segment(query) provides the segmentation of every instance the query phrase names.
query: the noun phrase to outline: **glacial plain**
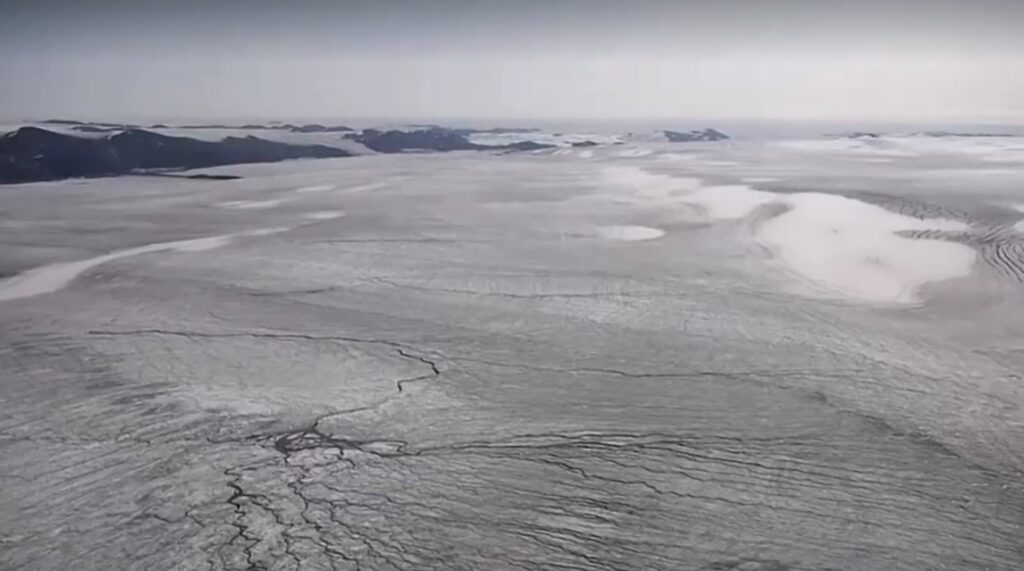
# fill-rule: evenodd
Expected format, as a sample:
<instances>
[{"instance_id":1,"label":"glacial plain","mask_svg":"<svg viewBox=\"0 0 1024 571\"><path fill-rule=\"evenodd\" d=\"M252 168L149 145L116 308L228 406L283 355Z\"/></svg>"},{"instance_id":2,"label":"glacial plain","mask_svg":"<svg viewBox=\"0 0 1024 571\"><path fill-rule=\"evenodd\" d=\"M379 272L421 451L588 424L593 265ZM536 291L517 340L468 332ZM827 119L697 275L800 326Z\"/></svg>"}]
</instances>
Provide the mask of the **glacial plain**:
<instances>
[{"instance_id":1,"label":"glacial plain","mask_svg":"<svg viewBox=\"0 0 1024 571\"><path fill-rule=\"evenodd\" d=\"M132 176L0 186L0 567L7 569L517 570L916 571L926 569L1012 571L1024 568L1024 169L1019 139L883 138L787 142L629 143L497 153L482 151L380 155L219 167L196 172L242 177L220 181Z\"/></svg>"}]
</instances>

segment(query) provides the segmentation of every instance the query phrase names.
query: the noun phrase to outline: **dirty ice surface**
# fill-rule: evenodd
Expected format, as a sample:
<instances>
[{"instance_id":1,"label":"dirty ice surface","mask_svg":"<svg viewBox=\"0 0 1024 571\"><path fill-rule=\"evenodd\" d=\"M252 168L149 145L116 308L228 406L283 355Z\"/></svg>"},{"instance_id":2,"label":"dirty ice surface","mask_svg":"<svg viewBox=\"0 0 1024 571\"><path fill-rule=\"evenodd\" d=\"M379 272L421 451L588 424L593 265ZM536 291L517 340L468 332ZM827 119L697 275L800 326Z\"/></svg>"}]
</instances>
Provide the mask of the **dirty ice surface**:
<instances>
[{"instance_id":1,"label":"dirty ice surface","mask_svg":"<svg viewBox=\"0 0 1024 571\"><path fill-rule=\"evenodd\" d=\"M576 148L566 136L540 152L380 155L207 169L242 178L222 181L131 177L0 186L0 567L15 569L206 569L355 570L499 569L811 571L1021 570L1024 566L1024 380L1024 211L1024 165L1018 141L896 138L722 144L616 143L586 136L598 145Z\"/></svg>"}]
</instances>

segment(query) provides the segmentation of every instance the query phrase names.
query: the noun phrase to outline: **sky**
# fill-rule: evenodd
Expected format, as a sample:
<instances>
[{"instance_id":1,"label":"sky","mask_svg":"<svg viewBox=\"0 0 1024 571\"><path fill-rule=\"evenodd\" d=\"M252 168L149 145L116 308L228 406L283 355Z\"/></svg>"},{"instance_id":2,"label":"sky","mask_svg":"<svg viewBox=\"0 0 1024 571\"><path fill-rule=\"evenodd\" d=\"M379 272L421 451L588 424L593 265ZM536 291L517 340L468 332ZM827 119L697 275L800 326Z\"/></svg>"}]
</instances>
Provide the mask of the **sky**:
<instances>
[{"instance_id":1,"label":"sky","mask_svg":"<svg viewBox=\"0 0 1024 571\"><path fill-rule=\"evenodd\" d=\"M332 0L175 0L0 0L0 119L58 117L86 119L376 118L645 119L665 118L1024 122L1024 0Z\"/></svg>"}]
</instances>

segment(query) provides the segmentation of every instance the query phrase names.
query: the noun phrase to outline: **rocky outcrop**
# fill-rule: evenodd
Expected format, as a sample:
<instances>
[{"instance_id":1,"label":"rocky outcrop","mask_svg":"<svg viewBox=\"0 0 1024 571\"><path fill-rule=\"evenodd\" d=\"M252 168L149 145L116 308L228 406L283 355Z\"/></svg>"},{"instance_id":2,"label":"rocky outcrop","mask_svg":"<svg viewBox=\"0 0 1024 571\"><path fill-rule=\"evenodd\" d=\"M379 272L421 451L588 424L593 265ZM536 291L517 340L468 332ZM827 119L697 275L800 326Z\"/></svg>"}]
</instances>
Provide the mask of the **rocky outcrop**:
<instances>
[{"instance_id":1,"label":"rocky outcrop","mask_svg":"<svg viewBox=\"0 0 1024 571\"><path fill-rule=\"evenodd\" d=\"M366 129L358 133L348 134L345 138L355 141L374 151L382 153L396 153L410 151L437 151L437 152L482 150L509 151L529 151L550 148L554 146L540 143L530 140L525 140L503 145L480 145L469 140L468 135L476 131L431 126L427 128L411 130L392 130L384 131L373 129Z\"/></svg>"},{"instance_id":2,"label":"rocky outcrop","mask_svg":"<svg viewBox=\"0 0 1024 571\"><path fill-rule=\"evenodd\" d=\"M878 132L858 131L854 131L850 132L847 132L825 135L829 137L859 139L875 139L880 137L884 134Z\"/></svg>"},{"instance_id":3,"label":"rocky outcrop","mask_svg":"<svg viewBox=\"0 0 1024 571\"><path fill-rule=\"evenodd\" d=\"M353 129L344 125L328 126L317 124L307 124L300 126L290 126L290 131L298 133L314 133L337 132L353 131Z\"/></svg>"},{"instance_id":4,"label":"rocky outcrop","mask_svg":"<svg viewBox=\"0 0 1024 571\"><path fill-rule=\"evenodd\" d=\"M159 169L189 169L247 163L275 162L289 159L343 157L350 154L340 149L318 145L293 145L263 140L255 137L229 137L219 142L201 141L184 137L172 137L138 129L131 129L101 138L82 138L33 127L25 127L0 137L0 183L13 183L125 174L140 170Z\"/></svg>"},{"instance_id":5,"label":"rocky outcrop","mask_svg":"<svg viewBox=\"0 0 1024 571\"><path fill-rule=\"evenodd\" d=\"M384 131L373 129L366 129L359 133L350 135L346 137L362 144L371 150L383 153L395 153L407 151L442 151L481 150L494 148L470 142L468 138L454 130L437 127L407 131L395 130Z\"/></svg>"},{"instance_id":6,"label":"rocky outcrop","mask_svg":"<svg viewBox=\"0 0 1024 571\"><path fill-rule=\"evenodd\" d=\"M75 120L59 119L49 119L39 122L43 124L62 125L68 126L75 125L84 125L89 124L84 122Z\"/></svg>"},{"instance_id":7,"label":"rocky outcrop","mask_svg":"<svg viewBox=\"0 0 1024 571\"><path fill-rule=\"evenodd\" d=\"M662 132L669 142L702 142L728 140L729 138L727 135L714 129L707 128L702 130L694 130L686 132L673 131L669 130L663 130Z\"/></svg>"}]
</instances>

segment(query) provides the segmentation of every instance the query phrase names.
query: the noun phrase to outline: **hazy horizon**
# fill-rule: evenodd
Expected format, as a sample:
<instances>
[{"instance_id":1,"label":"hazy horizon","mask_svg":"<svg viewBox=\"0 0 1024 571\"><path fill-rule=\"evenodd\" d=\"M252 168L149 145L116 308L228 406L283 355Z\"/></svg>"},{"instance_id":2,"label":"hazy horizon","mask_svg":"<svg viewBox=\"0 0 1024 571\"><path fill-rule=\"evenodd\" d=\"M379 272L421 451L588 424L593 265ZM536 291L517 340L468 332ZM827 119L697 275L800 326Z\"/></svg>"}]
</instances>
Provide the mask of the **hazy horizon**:
<instances>
[{"instance_id":1,"label":"hazy horizon","mask_svg":"<svg viewBox=\"0 0 1024 571\"><path fill-rule=\"evenodd\" d=\"M578 120L794 120L923 123L1024 123L1024 41L1016 29L1024 17L1024 3L997 0L866 2L850 5L802 0L697 2L652 0L629 3L572 0L506 3L460 0L430 2L384 1L220 2L105 2L99 6L70 1L0 2L5 17L0 23L0 106L5 119L64 117L95 119L140 117L213 119L338 117L351 119Z\"/></svg>"}]
</instances>

